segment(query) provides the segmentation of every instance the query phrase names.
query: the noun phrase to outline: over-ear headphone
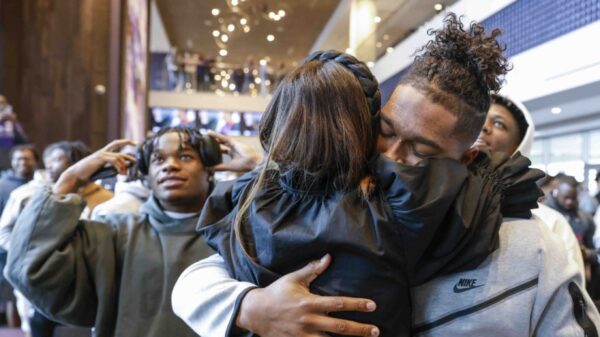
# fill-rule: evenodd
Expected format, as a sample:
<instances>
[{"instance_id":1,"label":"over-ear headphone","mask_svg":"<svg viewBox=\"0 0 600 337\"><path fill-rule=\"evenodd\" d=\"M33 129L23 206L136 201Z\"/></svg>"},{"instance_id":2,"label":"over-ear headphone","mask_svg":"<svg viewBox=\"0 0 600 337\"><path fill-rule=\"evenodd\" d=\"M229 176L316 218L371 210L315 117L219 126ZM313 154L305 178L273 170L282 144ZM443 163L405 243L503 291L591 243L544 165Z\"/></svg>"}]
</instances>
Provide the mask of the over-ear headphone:
<instances>
[{"instance_id":1,"label":"over-ear headphone","mask_svg":"<svg viewBox=\"0 0 600 337\"><path fill-rule=\"evenodd\" d=\"M219 143L212 137L207 135L203 135L198 131L195 130L189 133L190 138L187 142L198 152L203 163L207 167L211 167L222 163L222 155ZM154 143L157 139L155 136L144 141L138 150L136 157L137 161L137 169L144 176L148 174L150 158Z\"/></svg>"}]
</instances>

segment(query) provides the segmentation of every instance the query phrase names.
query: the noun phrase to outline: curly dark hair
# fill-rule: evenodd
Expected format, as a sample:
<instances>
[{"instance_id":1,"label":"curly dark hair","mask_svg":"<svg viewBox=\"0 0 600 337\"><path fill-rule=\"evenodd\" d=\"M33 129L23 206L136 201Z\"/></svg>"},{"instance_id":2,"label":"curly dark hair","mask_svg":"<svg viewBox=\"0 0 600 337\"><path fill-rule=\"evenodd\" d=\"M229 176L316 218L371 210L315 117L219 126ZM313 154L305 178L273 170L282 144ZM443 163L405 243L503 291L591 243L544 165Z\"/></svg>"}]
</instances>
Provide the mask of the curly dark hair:
<instances>
[{"instance_id":1,"label":"curly dark hair","mask_svg":"<svg viewBox=\"0 0 600 337\"><path fill-rule=\"evenodd\" d=\"M444 18L444 25L442 29L427 31L435 37L419 50L408 73L402 80L400 84L409 84L423 93L434 102L442 105L458 117L456 125L456 134L470 140L474 141L481 130L491 103L490 92L496 92L500 89L503 82L503 76L511 69L503 52L506 48L498 42L497 38L501 33L500 29L495 29L488 35L481 24L473 22L467 27L462 23L461 18L452 12Z\"/></svg>"}]
</instances>

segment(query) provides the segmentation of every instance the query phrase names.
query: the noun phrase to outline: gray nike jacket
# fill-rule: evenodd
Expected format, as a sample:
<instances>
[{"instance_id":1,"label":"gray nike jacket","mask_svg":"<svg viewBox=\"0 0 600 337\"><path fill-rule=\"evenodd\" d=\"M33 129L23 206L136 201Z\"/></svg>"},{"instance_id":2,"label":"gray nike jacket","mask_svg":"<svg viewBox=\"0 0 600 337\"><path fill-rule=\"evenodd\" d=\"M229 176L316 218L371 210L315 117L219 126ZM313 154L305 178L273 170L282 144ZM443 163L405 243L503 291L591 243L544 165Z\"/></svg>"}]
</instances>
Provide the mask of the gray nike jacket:
<instances>
[{"instance_id":1,"label":"gray nike jacket","mask_svg":"<svg viewBox=\"0 0 600 337\"><path fill-rule=\"evenodd\" d=\"M568 337L599 336L600 316L591 300L581 285L582 280L575 264L568 263L564 246L540 220L514 220L506 219L500 228L499 248L477 269L437 278L421 286L412 289L413 311L413 336L448 337L507 337L547 336ZM172 301L175 313L202 336L230 336L234 318L242 298L254 285L234 280L229 276L224 262L220 256L216 255L191 265L180 277L174 289Z\"/></svg>"},{"instance_id":2,"label":"gray nike jacket","mask_svg":"<svg viewBox=\"0 0 600 337\"><path fill-rule=\"evenodd\" d=\"M600 317L597 310L582 286L581 276L576 265L567 261L564 245L538 220L507 220L502 225L500 231L500 248L475 270L444 276L412 289L413 307L413 336L524 336L598 336Z\"/></svg>"}]
</instances>

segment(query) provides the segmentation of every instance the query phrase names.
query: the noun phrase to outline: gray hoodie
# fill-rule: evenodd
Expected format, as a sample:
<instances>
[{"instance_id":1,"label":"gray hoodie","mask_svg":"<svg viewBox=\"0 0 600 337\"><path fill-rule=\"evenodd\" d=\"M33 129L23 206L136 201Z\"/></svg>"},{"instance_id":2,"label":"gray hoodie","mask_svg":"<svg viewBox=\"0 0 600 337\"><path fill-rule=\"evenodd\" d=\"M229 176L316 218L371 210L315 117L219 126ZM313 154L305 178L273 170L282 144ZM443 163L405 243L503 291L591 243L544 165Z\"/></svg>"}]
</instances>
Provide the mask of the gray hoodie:
<instances>
[{"instance_id":1,"label":"gray hoodie","mask_svg":"<svg viewBox=\"0 0 600 337\"><path fill-rule=\"evenodd\" d=\"M194 332L172 313L170 296L173 285L181 272L192 263L213 253L195 229L198 218L194 216L179 220L169 217L152 196L142 207L140 216L125 214L107 216L100 222L78 220L85 204L79 195L73 194L59 197L51 193L49 189L43 189L34 195L18 219L12 237L5 274L14 287L22 292L39 310L53 319L66 324L94 327L94 336L105 337L119 336L134 337L195 336Z\"/></svg>"},{"instance_id":2,"label":"gray hoodie","mask_svg":"<svg viewBox=\"0 0 600 337\"><path fill-rule=\"evenodd\" d=\"M583 285L585 285L585 269L582 254L576 237L567 220L563 215L551 208L543 204L539 203L538 208L532 210L533 215L538 218L564 243L568 257L577 264L578 268L583 280ZM519 152L526 157L530 156L535 134L535 126L530 112L520 101L504 96L520 109L527 123L527 129L522 139L515 152Z\"/></svg>"}]
</instances>

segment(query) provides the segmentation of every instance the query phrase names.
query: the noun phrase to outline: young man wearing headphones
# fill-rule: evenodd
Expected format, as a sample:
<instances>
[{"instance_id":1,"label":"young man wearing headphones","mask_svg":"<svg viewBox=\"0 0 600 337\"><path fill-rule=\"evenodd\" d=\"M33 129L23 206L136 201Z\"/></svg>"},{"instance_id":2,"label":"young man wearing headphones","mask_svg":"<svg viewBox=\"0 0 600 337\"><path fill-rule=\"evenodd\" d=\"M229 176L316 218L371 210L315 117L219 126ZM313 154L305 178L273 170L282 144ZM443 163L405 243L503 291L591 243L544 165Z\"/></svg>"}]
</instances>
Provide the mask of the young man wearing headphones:
<instances>
[{"instance_id":1,"label":"young man wearing headphones","mask_svg":"<svg viewBox=\"0 0 600 337\"><path fill-rule=\"evenodd\" d=\"M94 327L94 336L195 336L194 332L175 316L171 309L170 294L177 277L190 264L209 255L212 251L195 231L198 215L210 190L213 168L227 168L220 164L222 149L229 149L232 156L237 155L235 145L222 138L203 136L196 130L176 127L163 129L155 136L145 141L136 159L130 155L117 153L120 148L131 143L127 140L116 140L76 164L63 173L53 189L41 190L33 197L19 218L13 234L6 272L8 279L38 308L52 319L68 324ZM88 182L94 173L108 165L113 165L122 175L135 161L153 194L142 207L139 215L119 214L103 217L101 222L78 220L85 203L76 193L79 186Z\"/></svg>"}]
</instances>

